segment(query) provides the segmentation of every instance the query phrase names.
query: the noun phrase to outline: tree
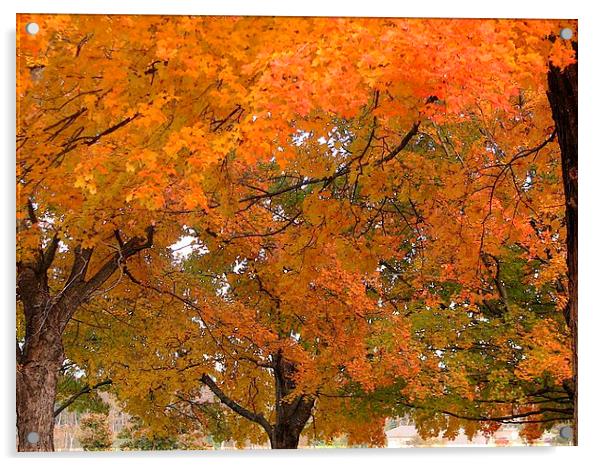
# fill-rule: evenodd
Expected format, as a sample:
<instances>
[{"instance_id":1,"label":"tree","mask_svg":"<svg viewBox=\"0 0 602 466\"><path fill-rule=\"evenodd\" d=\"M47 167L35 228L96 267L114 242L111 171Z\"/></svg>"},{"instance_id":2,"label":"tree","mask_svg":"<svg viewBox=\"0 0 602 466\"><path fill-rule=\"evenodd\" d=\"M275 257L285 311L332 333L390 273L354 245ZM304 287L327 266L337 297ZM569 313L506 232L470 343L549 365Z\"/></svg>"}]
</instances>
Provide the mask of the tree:
<instances>
[{"instance_id":1,"label":"tree","mask_svg":"<svg viewBox=\"0 0 602 466\"><path fill-rule=\"evenodd\" d=\"M571 343L574 393L573 394L574 409L573 418L573 444L578 445L578 352L578 300L577 296L578 284L578 139L578 77L577 62L564 67L551 63L548 75L548 97L558 133L562 159L562 168L566 210L567 246L567 262L569 282L569 297L565 314L572 336ZM577 54L577 42L572 40L572 48Z\"/></svg>"},{"instance_id":2,"label":"tree","mask_svg":"<svg viewBox=\"0 0 602 466\"><path fill-rule=\"evenodd\" d=\"M157 435L144 426L140 419L134 418L128 426L127 426L118 434L119 446L121 450L131 451L164 450L194 450L209 449L210 445L199 432L183 432L176 435L169 436L163 435Z\"/></svg>"},{"instance_id":3,"label":"tree","mask_svg":"<svg viewBox=\"0 0 602 466\"><path fill-rule=\"evenodd\" d=\"M556 135L564 135L566 125L554 124L546 97L548 67L562 75L574 61L574 50L566 42L548 40L566 21L515 21L152 17L34 16L43 31L33 39L21 27L33 17L19 17L17 165L17 293L23 324L17 343L17 411L20 450L52 449L52 420L58 372L65 358L64 333L91 323L86 317L109 310L136 314L132 328L141 325L139 341L162 305L181 311L184 328L191 312L226 331L233 322L210 321L217 316L199 302L200 296L210 296L194 274L181 273L170 248L186 236L225 267L261 256L266 239L300 227L299 236L290 238L310 249L334 234L333 261L358 254L340 269L358 279L352 289L360 289L364 275L382 266L406 284L398 297L387 296L387 312L402 312L401 299L448 305L433 284L450 279L460 287L453 300L477 308L490 297L480 289L484 282L501 290L492 277L503 248L519 246L524 257L538 256L557 279L565 273L554 259L563 253L555 250L567 226L559 224ZM96 384L107 378L94 362L95 348L75 344L66 351L79 357ZM40 434L40 442L30 446L25 439L32 430ZM234 300L247 306L250 295ZM530 192L544 193L540 202ZM147 362L156 357L140 352Z\"/></svg>"},{"instance_id":4,"label":"tree","mask_svg":"<svg viewBox=\"0 0 602 466\"><path fill-rule=\"evenodd\" d=\"M112 433L109 426L107 416L99 413L91 413L82 418L80 425L81 434L77 438L85 451L95 451L110 450L113 442L112 437Z\"/></svg>"},{"instance_id":5,"label":"tree","mask_svg":"<svg viewBox=\"0 0 602 466\"><path fill-rule=\"evenodd\" d=\"M261 428L274 448L296 448L302 431L311 418L324 431L354 433L355 442L383 442L382 436L371 438L378 423L371 422L373 428L369 429L357 422L354 429L340 425L340 406L321 395L336 392L350 384L358 384L369 391L379 384L391 384L402 378L411 378L417 367L403 319L394 310L380 304L376 270L357 272L350 268L352 257L343 262L337 254L337 248L350 248L345 237L330 238L330 227L320 231L322 220L299 222L281 233L262 237L262 248L252 255L255 245L233 261L229 255L193 254L183 264L183 270L171 272L171 278L181 285L187 285L177 302L158 302L162 293L132 275L139 287L148 288L131 307L149 308L149 314L133 336L131 327L142 317L138 311L133 319L127 312L120 314L126 325L121 328L114 324L105 330L103 321L89 332L95 344L87 349L97 371L117 382L116 387L129 412L141 417L157 429L172 423L167 417L207 419L207 412L198 411L207 404L197 401L202 395L201 382L212 391L215 398L254 426L239 422L232 435L237 441L261 439ZM309 235L303 230L313 230L317 243L309 247L305 244Z\"/></svg>"}]
</instances>

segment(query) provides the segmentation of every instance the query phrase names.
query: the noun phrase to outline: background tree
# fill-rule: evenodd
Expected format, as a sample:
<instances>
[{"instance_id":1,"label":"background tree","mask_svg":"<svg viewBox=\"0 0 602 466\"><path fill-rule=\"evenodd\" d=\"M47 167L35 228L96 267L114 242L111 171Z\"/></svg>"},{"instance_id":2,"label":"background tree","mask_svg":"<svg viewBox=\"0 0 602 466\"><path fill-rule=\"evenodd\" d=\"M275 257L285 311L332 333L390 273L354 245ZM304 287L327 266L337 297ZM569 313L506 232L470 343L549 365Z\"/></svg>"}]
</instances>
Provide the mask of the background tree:
<instances>
[{"instance_id":1,"label":"background tree","mask_svg":"<svg viewBox=\"0 0 602 466\"><path fill-rule=\"evenodd\" d=\"M122 430L117 437L119 444L119 449L128 451L167 450L199 450L211 448L211 444L204 440L204 435L199 432L187 432L172 436L158 435L145 426L140 419L134 418L129 425Z\"/></svg>"},{"instance_id":2,"label":"background tree","mask_svg":"<svg viewBox=\"0 0 602 466\"><path fill-rule=\"evenodd\" d=\"M297 253L295 241L306 236L301 231L313 225L300 224L268 238L257 256L248 255L234 263L219 264L212 254L190 256L186 262L184 272L191 284L186 293L186 302L156 309L134 341L128 328L119 339L115 328L105 333L94 330L100 343L110 344L119 356L119 363L108 360L102 348L103 362L97 361L97 369L118 382L118 391L126 402L128 411L138 413L155 426L168 422L169 416L179 417L183 408L190 414L202 407L202 382L218 400L247 422L234 422L232 437L240 442L247 439L257 441L267 434L273 448L296 448L302 431L309 421L341 427L330 403L321 399L322 392L333 393L353 382L368 390L414 374L418 365L408 342L409 331L393 309L378 305L378 286L368 272L360 273L344 268L331 243L318 244L304 256ZM383 437L368 437L383 427L367 418L363 421L347 421L349 428L344 433L354 432L358 443L382 443ZM129 386L125 378L136 378L135 386ZM150 353L157 356L149 361Z\"/></svg>"},{"instance_id":3,"label":"background tree","mask_svg":"<svg viewBox=\"0 0 602 466\"><path fill-rule=\"evenodd\" d=\"M81 431L78 440L85 451L95 451L110 450L113 442L113 436L108 423L108 419L106 415L99 413L91 413L81 419L80 428Z\"/></svg>"}]
</instances>

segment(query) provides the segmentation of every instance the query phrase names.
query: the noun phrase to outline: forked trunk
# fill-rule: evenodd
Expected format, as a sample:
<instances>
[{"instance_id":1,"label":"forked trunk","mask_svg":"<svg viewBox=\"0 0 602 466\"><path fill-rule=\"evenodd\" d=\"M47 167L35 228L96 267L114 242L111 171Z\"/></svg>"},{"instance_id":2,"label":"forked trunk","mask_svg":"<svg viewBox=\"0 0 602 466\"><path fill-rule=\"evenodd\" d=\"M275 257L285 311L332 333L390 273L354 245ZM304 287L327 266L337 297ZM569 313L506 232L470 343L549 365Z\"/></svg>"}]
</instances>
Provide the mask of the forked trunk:
<instances>
[{"instance_id":1,"label":"forked trunk","mask_svg":"<svg viewBox=\"0 0 602 466\"><path fill-rule=\"evenodd\" d=\"M268 435L272 449L297 449L301 434L311 415L315 401L315 397L308 395L293 395L295 387L295 364L284 359L281 352L273 354L273 362L269 367L273 373L275 381L275 423L270 423L262 414L248 409L242 406L225 394L212 378L206 374L201 377L201 381L216 395L221 402L241 416L261 426Z\"/></svg>"}]
</instances>

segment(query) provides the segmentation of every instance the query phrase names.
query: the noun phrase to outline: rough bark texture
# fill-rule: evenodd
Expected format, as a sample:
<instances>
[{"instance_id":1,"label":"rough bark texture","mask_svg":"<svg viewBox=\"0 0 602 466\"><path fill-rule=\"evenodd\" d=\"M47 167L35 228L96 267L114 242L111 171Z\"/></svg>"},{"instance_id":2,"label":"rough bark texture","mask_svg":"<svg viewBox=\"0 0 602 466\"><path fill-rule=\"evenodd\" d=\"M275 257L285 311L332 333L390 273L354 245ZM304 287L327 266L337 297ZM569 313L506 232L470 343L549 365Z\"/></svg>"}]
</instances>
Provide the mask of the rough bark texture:
<instances>
[{"instance_id":1,"label":"rough bark texture","mask_svg":"<svg viewBox=\"0 0 602 466\"><path fill-rule=\"evenodd\" d=\"M52 304L45 272L37 263L18 266L17 290L24 309L26 326L24 343L22 348L17 347L16 395L17 411L18 451L53 451L54 403L59 369L64 359L61 336L62 328L59 309ZM32 443L28 437L37 434L39 441Z\"/></svg>"},{"instance_id":2,"label":"rough bark texture","mask_svg":"<svg viewBox=\"0 0 602 466\"><path fill-rule=\"evenodd\" d=\"M56 331L52 322L44 324L39 332L30 339L18 362L16 378L17 425L18 429L18 451L53 451L54 406L58 373L64 358L60 333ZM31 444L28 438L30 434L37 434L40 439L36 442Z\"/></svg>"},{"instance_id":3,"label":"rough bark texture","mask_svg":"<svg viewBox=\"0 0 602 466\"><path fill-rule=\"evenodd\" d=\"M561 153L563 180L565 196L566 210L567 245L567 260L569 284L569 294L568 307L565 316L571 331L573 360L572 359L574 392L573 397L574 412L573 417L573 442L576 446L578 442L578 292L578 127L578 68L576 63L562 69L551 65L548 74L548 98L556 126ZM573 41L573 47L577 52L577 44Z\"/></svg>"}]
</instances>

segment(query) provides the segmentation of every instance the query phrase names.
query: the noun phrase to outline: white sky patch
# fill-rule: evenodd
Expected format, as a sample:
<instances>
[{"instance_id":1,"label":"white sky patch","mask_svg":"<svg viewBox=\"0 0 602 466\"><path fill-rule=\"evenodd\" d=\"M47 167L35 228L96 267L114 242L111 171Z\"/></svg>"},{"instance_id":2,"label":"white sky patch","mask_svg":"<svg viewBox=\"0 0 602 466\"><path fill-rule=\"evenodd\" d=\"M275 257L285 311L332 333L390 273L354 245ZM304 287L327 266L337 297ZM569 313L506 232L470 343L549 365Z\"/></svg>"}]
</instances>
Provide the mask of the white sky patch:
<instances>
[{"instance_id":1,"label":"white sky patch","mask_svg":"<svg viewBox=\"0 0 602 466\"><path fill-rule=\"evenodd\" d=\"M246 267L247 263L247 259L237 259L233 268L233 272L236 274L239 274L243 272Z\"/></svg>"},{"instance_id":2,"label":"white sky patch","mask_svg":"<svg viewBox=\"0 0 602 466\"><path fill-rule=\"evenodd\" d=\"M263 260L267 258L267 253L266 249L262 248L261 248L258 253L257 257L253 260L257 261L255 262Z\"/></svg>"},{"instance_id":3,"label":"white sky patch","mask_svg":"<svg viewBox=\"0 0 602 466\"><path fill-rule=\"evenodd\" d=\"M291 136L293 144L297 145L298 146L302 145L310 136L311 132L300 130L296 130L298 131Z\"/></svg>"},{"instance_id":4,"label":"white sky patch","mask_svg":"<svg viewBox=\"0 0 602 466\"><path fill-rule=\"evenodd\" d=\"M209 252L208 248L206 246L199 242L198 238L188 235L184 235L175 243L169 246L169 248L172 252L174 259L178 261L182 261L188 258L193 252L197 252L201 254L205 254Z\"/></svg>"},{"instance_id":5,"label":"white sky patch","mask_svg":"<svg viewBox=\"0 0 602 466\"><path fill-rule=\"evenodd\" d=\"M218 361L214 361L214 366L217 372L223 373L226 369L225 365Z\"/></svg>"},{"instance_id":6,"label":"white sky patch","mask_svg":"<svg viewBox=\"0 0 602 466\"><path fill-rule=\"evenodd\" d=\"M67 366L71 366L69 367L70 373L70 375L72 375L77 379L79 379L85 376L86 376L86 372L81 368L73 363L71 360L67 359L66 358L63 364ZM20 345L20 346L22 350L22 346Z\"/></svg>"},{"instance_id":7,"label":"white sky patch","mask_svg":"<svg viewBox=\"0 0 602 466\"><path fill-rule=\"evenodd\" d=\"M531 172L528 172L526 176L525 180L523 183L522 188L524 191L528 191L533 185L533 177Z\"/></svg>"},{"instance_id":8,"label":"white sky patch","mask_svg":"<svg viewBox=\"0 0 602 466\"><path fill-rule=\"evenodd\" d=\"M206 328L206 327L202 319L196 316L191 317L191 321L197 324L202 329Z\"/></svg>"},{"instance_id":9,"label":"white sky patch","mask_svg":"<svg viewBox=\"0 0 602 466\"><path fill-rule=\"evenodd\" d=\"M231 288L229 282L228 282L226 274L223 274L221 279L219 283L218 284L219 288L217 289L216 293L219 297L226 298Z\"/></svg>"}]
</instances>

